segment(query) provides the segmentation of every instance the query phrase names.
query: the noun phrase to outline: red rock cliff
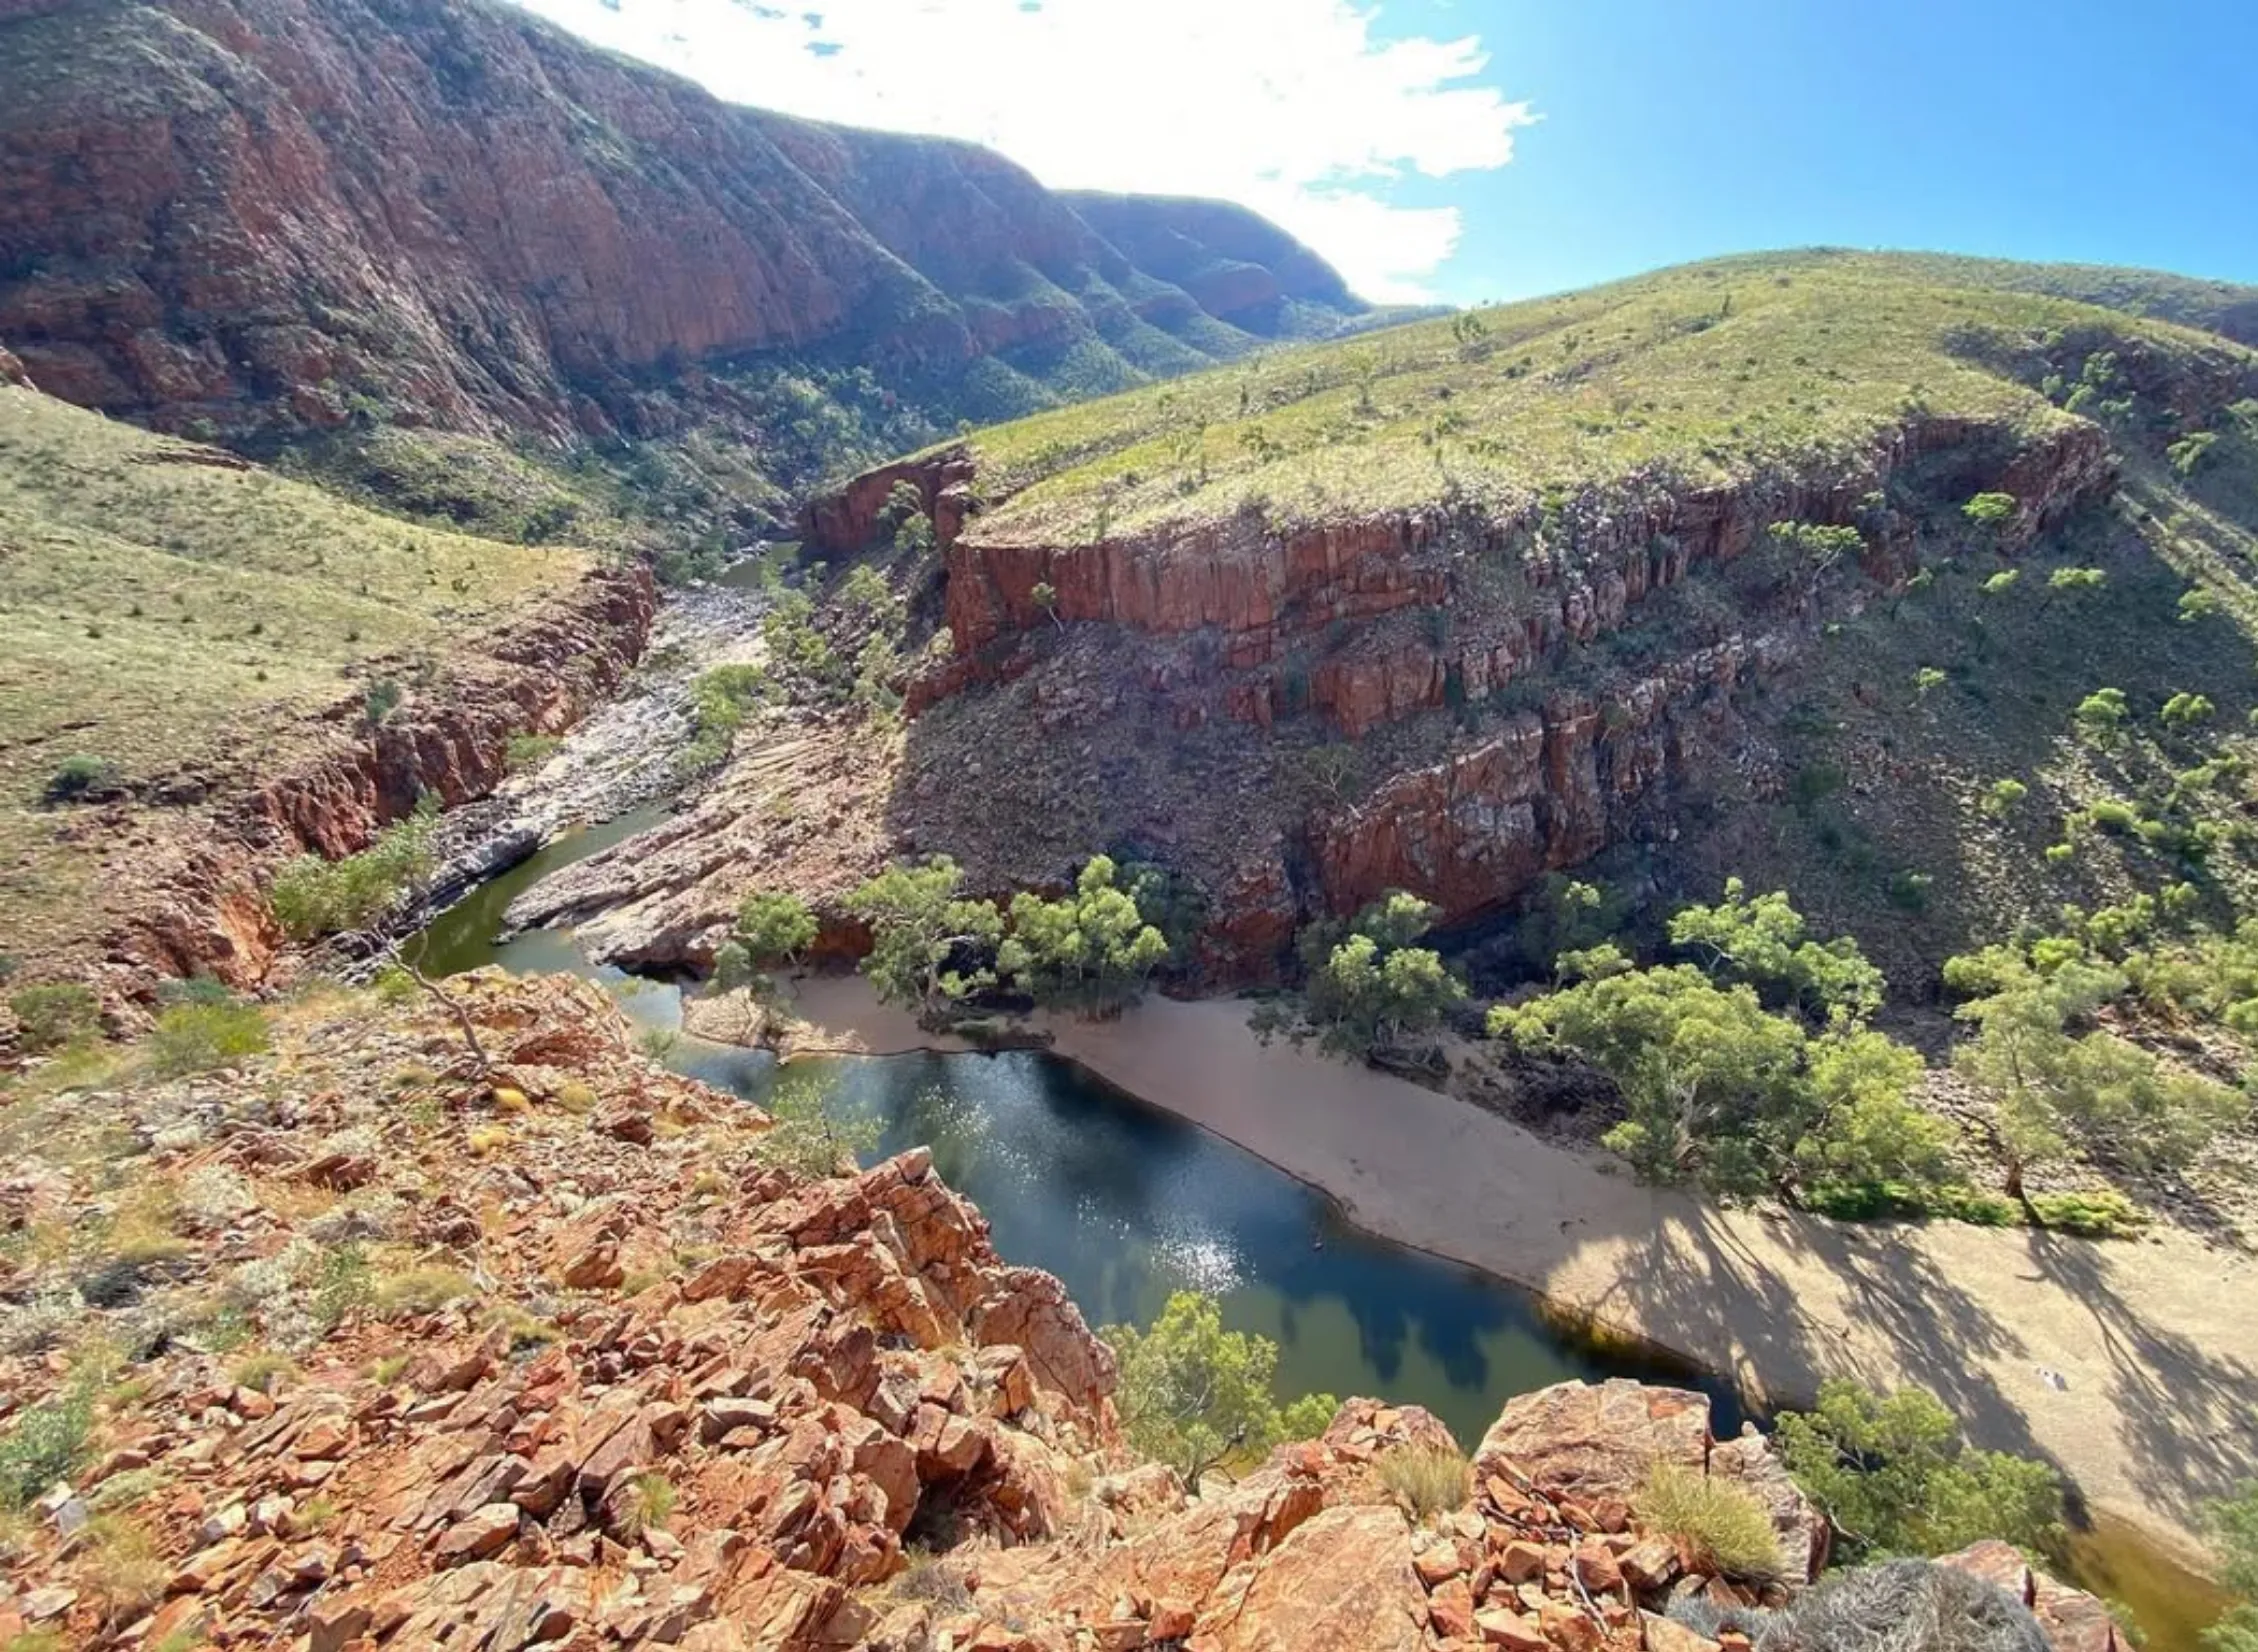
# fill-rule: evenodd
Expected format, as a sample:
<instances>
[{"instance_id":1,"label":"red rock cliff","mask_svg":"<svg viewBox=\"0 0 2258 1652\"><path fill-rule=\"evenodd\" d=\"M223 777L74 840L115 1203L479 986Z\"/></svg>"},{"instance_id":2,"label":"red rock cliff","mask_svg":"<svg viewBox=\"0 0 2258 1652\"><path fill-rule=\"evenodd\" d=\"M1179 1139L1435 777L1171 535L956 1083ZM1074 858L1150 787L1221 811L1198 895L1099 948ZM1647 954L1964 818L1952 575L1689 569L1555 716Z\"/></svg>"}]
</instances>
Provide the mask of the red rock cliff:
<instances>
[{"instance_id":1,"label":"red rock cliff","mask_svg":"<svg viewBox=\"0 0 2258 1652\"><path fill-rule=\"evenodd\" d=\"M1124 293L1174 292L1187 340L1156 340L1188 365L1254 345L1255 334L1222 326L1187 294L1144 271L1017 165L970 145L837 129L724 104L683 81L597 50L512 8L476 0L49 0L0 12L0 315L0 330L51 394L172 428L207 419L228 432L333 425L370 401L409 422L562 434L665 426L685 364L818 346L880 368L948 368L1017 344L1071 342L1102 354L1133 319ZM1279 325L1361 309L1344 293ZM1310 254L1274 231L1276 257L1308 263Z\"/></svg>"}]
</instances>

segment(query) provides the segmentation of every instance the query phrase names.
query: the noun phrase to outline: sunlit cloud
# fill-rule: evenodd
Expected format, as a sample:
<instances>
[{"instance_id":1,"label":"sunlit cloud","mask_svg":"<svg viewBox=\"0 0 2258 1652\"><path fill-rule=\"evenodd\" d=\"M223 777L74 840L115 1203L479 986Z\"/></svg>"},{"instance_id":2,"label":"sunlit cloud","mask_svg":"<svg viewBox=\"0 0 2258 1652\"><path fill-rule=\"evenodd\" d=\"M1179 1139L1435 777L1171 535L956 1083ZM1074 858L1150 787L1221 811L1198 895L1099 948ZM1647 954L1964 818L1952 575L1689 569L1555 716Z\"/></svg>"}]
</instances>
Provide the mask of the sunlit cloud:
<instances>
[{"instance_id":1,"label":"sunlit cloud","mask_svg":"<svg viewBox=\"0 0 2258 1652\"><path fill-rule=\"evenodd\" d=\"M1456 207L1396 205L1393 186L1406 179L1442 180L1509 164L1516 131L1537 117L1486 81L1491 61L1478 38L1382 38L1374 9L1339 0L830 0L786 7L726 0L525 0L535 10L594 40L689 75L725 98L833 122L967 138L999 149L1054 187L1190 194L1234 199L1268 215L1329 258L1359 292L1379 300L1416 300L1459 241Z\"/></svg>"}]
</instances>

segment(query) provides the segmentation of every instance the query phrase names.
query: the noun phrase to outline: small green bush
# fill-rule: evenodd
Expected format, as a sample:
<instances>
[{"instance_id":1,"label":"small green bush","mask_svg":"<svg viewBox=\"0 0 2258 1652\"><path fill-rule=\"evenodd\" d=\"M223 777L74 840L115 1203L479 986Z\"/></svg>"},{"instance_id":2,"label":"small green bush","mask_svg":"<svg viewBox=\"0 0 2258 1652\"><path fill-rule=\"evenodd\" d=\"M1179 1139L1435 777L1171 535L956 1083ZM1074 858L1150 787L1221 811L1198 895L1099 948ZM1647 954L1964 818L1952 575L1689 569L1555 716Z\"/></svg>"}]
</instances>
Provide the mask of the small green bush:
<instances>
[{"instance_id":1,"label":"small green bush","mask_svg":"<svg viewBox=\"0 0 2258 1652\"><path fill-rule=\"evenodd\" d=\"M430 876L432 865L431 837L436 810L421 806L413 816L385 830L366 851L332 862L308 853L289 861L277 874L268 892L277 919L293 939L308 940L360 928L381 916Z\"/></svg>"},{"instance_id":2,"label":"small green bush","mask_svg":"<svg viewBox=\"0 0 2258 1652\"><path fill-rule=\"evenodd\" d=\"M255 1004L193 1002L178 1004L161 1014L147 1042L151 1066L163 1076L179 1076L233 1066L270 1048L265 1016Z\"/></svg>"},{"instance_id":3,"label":"small green bush","mask_svg":"<svg viewBox=\"0 0 2258 1652\"><path fill-rule=\"evenodd\" d=\"M1671 1463L1657 1463L1633 1502L1645 1526L1674 1540L1693 1567L1732 1579L1763 1583L1783 1576L1786 1570L1777 1534L1765 1509L1745 1487Z\"/></svg>"},{"instance_id":4,"label":"small green bush","mask_svg":"<svg viewBox=\"0 0 2258 1652\"><path fill-rule=\"evenodd\" d=\"M56 1480L66 1478L83 1458L93 1418L93 1385L75 1382L70 1389L22 1412L5 1438L0 1438L0 1510L19 1510L44 1493Z\"/></svg>"},{"instance_id":5,"label":"small green bush","mask_svg":"<svg viewBox=\"0 0 2258 1652\"><path fill-rule=\"evenodd\" d=\"M530 734L512 736L506 746L505 761L508 771L514 774L530 772L543 766L562 743L558 736Z\"/></svg>"},{"instance_id":6,"label":"small green bush","mask_svg":"<svg viewBox=\"0 0 2258 1652\"><path fill-rule=\"evenodd\" d=\"M1462 1507L1471 1495L1472 1481L1471 1466L1466 1456L1453 1448L1438 1446L1401 1446L1382 1453L1375 1461L1375 1471L1383 1486L1403 1502L1417 1522L1428 1522Z\"/></svg>"},{"instance_id":7,"label":"small green bush","mask_svg":"<svg viewBox=\"0 0 2258 1652\"><path fill-rule=\"evenodd\" d=\"M2136 1236L2145 1225L2145 1219L2126 1197L2111 1190L2098 1193L2035 1194L2030 1201L2032 1213L2041 1227L2083 1237L2120 1238Z\"/></svg>"},{"instance_id":8,"label":"small green bush","mask_svg":"<svg viewBox=\"0 0 2258 1652\"><path fill-rule=\"evenodd\" d=\"M79 755L65 760L50 777L44 792L44 800L52 806L78 801L94 793L108 790L117 783L118 772L113 764L95 757Z\"/></svg>"},{"instance_id":9,"label":"small green bush","mask_svg":"<svg viewBox=\"0 0 2258 1652\"><path fill-rule=\"evenodd\" d=\"M92 991L78 982L45 983L24 988L9 996L8 1005L18 1022L24 1047L35 1054L56 1049L97 1031L99 1023L99 1003Z\"/></svg>"}]
</instances>

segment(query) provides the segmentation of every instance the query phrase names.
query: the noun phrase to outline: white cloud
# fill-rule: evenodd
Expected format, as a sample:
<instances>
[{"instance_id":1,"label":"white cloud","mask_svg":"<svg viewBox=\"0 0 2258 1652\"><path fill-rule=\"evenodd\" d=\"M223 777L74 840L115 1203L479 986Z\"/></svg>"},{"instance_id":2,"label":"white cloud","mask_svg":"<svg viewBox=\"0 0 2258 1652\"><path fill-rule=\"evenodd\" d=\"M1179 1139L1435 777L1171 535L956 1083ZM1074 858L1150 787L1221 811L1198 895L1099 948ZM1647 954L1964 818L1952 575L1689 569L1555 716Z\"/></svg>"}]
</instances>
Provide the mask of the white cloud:
<instances>
[{"instance_id":1,"label":"white cloud","mask_svg":"<svg viewBox=\"0 0 2258 1652\"><path fill-rule=\"evenodd\" d=\"M997 148L1054 186L1221 196L1261 210L1326 255L1362 294L1380 300L1415 299L1458 242L1456 207L1399 208L1389 197L1395 181L1491 170L1511 161L1515 131L1537 117L1482 80L1490 62L1478 39L1378 38L1373 13L1345 0L744 0L523 0L533 9L601 43L679 70L731 100L849 124L962 137Z\"/></svg>"}]
</instances>

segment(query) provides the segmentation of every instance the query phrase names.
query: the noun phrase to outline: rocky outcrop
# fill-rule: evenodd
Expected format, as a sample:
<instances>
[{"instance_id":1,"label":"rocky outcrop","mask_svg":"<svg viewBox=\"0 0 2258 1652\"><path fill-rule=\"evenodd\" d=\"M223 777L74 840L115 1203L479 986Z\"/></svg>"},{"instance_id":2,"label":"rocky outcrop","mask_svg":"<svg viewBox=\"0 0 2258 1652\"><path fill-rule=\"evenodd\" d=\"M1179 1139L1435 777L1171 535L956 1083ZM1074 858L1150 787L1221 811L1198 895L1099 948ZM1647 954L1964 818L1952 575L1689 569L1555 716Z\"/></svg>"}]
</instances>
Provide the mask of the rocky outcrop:
<instances>
[{"instance_id":1,"label":"rocky outcrop","mask_svg":"<svg viewBox=\"0 0 2258 1652\"><path fill-rule=\"evenodd\" d=\"M830 127L723 104L690 84L593 48L513 8L470 0L186 0L121 6L76 1L12 8L0 21L0 66L16 93L0 111L0 330L51 394L175 430L203 421L242 437L332 428L371 404L409 423L548 436L664 434L707 403L700 364L819 349L906 379L1009 353L1030 372L1020 404L1046 400L1034 354L1075 351L1080 374L1105 361L1124 385L1153 367L1191 368L1282 333L1328 331L1361 308L1303 247L1274 230L1261 240L1291 309L1246 303L1243 280L1218 293L1237 323L1138 263L1022 169L977 146ZM1197 203L1155 206L1158 220L1201 216Z\"/></svg>"},{"instance_id":2,"label":"rocky outcrop","mask_svg":"<svg viewBox=\"0 0 2258 1652\"><path fill-rule=\"evenodd\" d=\"M118 927L101 938L100 982L112 998L143 997L160 978L206 975L236 986L256 986L272 967L286 943L263 896L265 881L285 858L308 852L332 858L357 852L428 796L450 805L483 796L502 779L512 737L562 731L611 693L641 654L656 610L656 590L647 569L591 574L579 587L471 648L439 688L417 694L374 730L365 727L363 695L348 696L326 714L335 731L330 754L295 772L265 779L244 794L215 799L195 826L168 834L159 852L136 869Z\"/></svg>"},{"instance_id":3,"label":"rocky outcrop","mask_svg":"<svg viewBox=\"0 0 2258 1652\"><path fill-rule=\"evenodd\" d=\"M1685 1622L1794 1598L1816 1520L1759 1436L1714 1443L1700 1395L1624 1382L1564 1384L1510 1401L1474 1457L1465 1495L1414 1509L1390 1489L1393 1458L1456 1451L1447 1429L1422 1409L1351 1399L1321 1435L1196 1489L1124 1447L1115 1416L1115 1364L1053 1279L998 1256L985 1221L914 1150L860 1172L778 1153L760 1111L646 1062L616 1007L590 982L472 975L449 984L486 1059L439 1006L325 1000L293 1013L287 1070L324 1076L300 1090L277 1064L46 1102L0 1171L0 1218L13 1227L162 1211L166 1242L111 1261L72 1312L50 1310L87 1258L23 1245L0 1262L12 1310L0 1353L0 1433L73 1401L59 1339L98 1334L131 1361L86 1441L9 1532L0 1631L102 1649L200 1638L233 1648L387 1652L434 1646L702 1649L707 1652L1090 1652L1090 1648L1390 1652L1720 1652ZM1741 1482L1775 1508L1790 1559L1782 1579L1754 1586L1711 1575L1638 1517L1637 1493L1657 1461ZM2000 1550L1952 1561L2002 1580L2065 1652L2115 1652L2105 1613ZM199 1318L219 1303L260 1359L213 1353Z\"/></svg>"},{"instance_id":4,"label":"rocky outcrop","mask_svg":"<svg viewBox=\"0 0 2258 1652\"><path fill-rule=\"evenodd\" d=\"M2099 427L2073 424L2034 441L1959 419L1924 418L1895 431L1864 464L1821 479L1787 476L1686 492L1653 486L1571 508L1566 542L1544 537L1538 505L1500 517L1443 510L1309 525L1278 533L1251 517L1092 543L1044 544L991 536L978 520L946 530L946 612L955 659L972 662L951 685L1010 673L1025 645L1059 623L1106 625L1147 636L1213 636L1212 663L1178 675L1175 709L1179 723L1221 714L1262 724L1315 711L1350 738L1456 698L1478 702L1555 663L1561 649L1625 627L1646 598L1743 556L1775 521L1849 524L1894 477L1946 454L1964 457L1967 474L1936 482L1945 493L1997 488L2019 501L2005 543L2016 548L2114 487L2117 464ZM1913 549L1900 528L1877 523L1867 571L1883 579L1909 572ZM1428 610L1443 638L1415 639L1372 623L1405 609ZM862 481L811 509L810 523L853 516L872 484ZM1472 569L1484 559L1505 564L1501 577L1478 582Z\"/></svg>"}]
</instances>

